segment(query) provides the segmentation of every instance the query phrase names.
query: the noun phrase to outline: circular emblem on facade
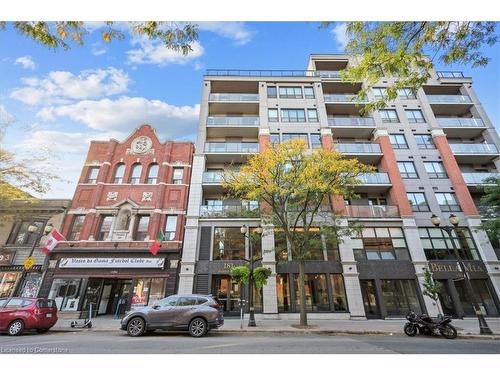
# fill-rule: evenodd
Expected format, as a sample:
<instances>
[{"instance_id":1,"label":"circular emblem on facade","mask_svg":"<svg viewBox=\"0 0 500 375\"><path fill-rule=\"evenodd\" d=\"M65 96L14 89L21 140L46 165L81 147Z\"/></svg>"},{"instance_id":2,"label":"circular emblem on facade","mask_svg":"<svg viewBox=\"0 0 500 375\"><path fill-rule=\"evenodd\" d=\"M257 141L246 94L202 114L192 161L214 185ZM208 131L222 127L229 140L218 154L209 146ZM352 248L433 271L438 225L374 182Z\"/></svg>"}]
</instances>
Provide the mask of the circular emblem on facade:
<instances>
[{"instance_id":1,"label":"circular emblem on facade","mask_svg":"<svg viewBox=\"0 0 500 375\"><path fill-rule=\"evenodd\" d=\"M149 137L145 136L141 136L136 138L132 141L131 147L133 152L139 154L143 154L147 152L151 149L152 145L152 141Z\"/></svg>"}]
</instances>

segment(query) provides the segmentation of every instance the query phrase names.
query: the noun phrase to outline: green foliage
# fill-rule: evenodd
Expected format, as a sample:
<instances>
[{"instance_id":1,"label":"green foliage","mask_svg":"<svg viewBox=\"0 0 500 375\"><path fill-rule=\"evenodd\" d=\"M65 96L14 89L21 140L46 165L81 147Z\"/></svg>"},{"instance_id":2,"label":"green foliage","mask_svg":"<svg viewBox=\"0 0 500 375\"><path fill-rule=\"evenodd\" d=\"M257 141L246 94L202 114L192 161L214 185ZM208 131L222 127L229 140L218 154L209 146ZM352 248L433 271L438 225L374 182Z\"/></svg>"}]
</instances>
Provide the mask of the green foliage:
<instances>
[{"instance_id":1,"label":"green foliage","mask_svg":"<svg viewBox=\"0 0 500 375\"><path fill-rule=\"evenodd\" d=\"M500 178L490 177L492 178L485 179L483 187L484 195L481 199L480 202L485 208L482 215L485 220L481 223L481 228L486 231L488 237L494 246L499 246L500 232Z\"/></svg>"},{"instance_id":2,"label":"green foliage","mask_svg":"<svg viewBox=\"0 0 500 375\"><path fill-rule=\"evenodd\" d=\"M437 301L439 297L439 294L442 288L442 286L441 285L434 282L431 272L427 269L426 268L424 275L424 281L423 285L424 289L423 290L423 294L431 298L432 300Z\"/></svg>"},{"instance_id":3,"label":"green foliage","mask_svg":"<svg viewBox=\"0 0 500 375\"><path fill-rule=\"evenodd\" d=\"M265 285L266 285L268 279L272 272L270 269L262 266L260 266L253 269L253 278L255 285L256 289L258 290L264 286Z\"/></svg>"},{"instance_id":4,"label":"green foliage","mask_svg":"<svg viewBox=\"0 0 500 375\"><path fill-rule=\"evenodd\" d=\"M231 268L230 273L232 280L239 284L245 284L248 282L250 274L249 268L246 266L235 266Z\"/></svg>"}]
</instances>

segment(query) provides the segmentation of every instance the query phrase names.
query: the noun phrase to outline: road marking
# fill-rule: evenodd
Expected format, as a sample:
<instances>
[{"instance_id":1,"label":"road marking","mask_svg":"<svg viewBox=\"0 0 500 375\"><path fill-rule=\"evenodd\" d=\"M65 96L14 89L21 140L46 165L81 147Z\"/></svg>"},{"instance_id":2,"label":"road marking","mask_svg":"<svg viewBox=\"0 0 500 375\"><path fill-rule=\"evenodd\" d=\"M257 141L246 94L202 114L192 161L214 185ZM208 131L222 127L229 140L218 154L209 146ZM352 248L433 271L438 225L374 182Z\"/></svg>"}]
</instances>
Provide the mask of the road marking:
<instances>
[{"instance_id":1,"label":"road marking","mask_svg":"<svg viewBox=\"0 0 500 375\"><path fill-rule=\"evenodd\" d=\"M203 347L198 348L200 349L214 349L226 347L238 346L245 345L248 343L232 343L228 344L224 344L214 345Z\"/></svg>"}]
</instances>

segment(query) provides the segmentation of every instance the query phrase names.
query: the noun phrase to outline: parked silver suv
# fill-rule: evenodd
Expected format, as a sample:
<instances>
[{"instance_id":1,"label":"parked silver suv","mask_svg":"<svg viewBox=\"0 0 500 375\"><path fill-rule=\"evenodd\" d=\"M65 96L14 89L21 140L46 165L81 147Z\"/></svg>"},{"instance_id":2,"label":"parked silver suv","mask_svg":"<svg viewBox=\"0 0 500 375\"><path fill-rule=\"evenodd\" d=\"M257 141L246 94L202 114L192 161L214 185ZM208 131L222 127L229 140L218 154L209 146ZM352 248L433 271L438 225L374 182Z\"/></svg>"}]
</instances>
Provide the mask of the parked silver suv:
<instances>
[{"instance_id":1,"label":"parked silver suv","mask_svg":"<svg viewBox=\"0 0 500 375\"><path fill-rule=\"evenodd\" d=\"M144 307L132 310L121 320L121 329L127 331L128 335L135 337L139 336L147 332L151 332L157 329L166 330L188 330L192 337L199 337L203 336L211 329L216 329L223 325L224 319L220 304L211 296L190 294L188 295L172 295L159 301L155 305L148 307Z\"/></svg>"}]
</instances>

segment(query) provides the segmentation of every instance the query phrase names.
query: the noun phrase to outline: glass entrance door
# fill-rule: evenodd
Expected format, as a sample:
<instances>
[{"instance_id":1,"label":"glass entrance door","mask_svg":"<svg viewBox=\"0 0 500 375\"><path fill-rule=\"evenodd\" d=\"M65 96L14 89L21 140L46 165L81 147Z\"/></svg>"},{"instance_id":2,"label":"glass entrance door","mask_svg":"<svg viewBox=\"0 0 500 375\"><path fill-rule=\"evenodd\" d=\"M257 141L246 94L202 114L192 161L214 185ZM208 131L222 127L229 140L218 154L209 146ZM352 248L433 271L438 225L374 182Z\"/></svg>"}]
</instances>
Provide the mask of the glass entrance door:
<instances>
[{"instance_id":1,"label":"glass entrance door","mask_svg":"<svg viewBox=\"0 0 500 375\"><path fill-rule=\"evenodd\" d=\"M241 292L239 285L231 280L230 276L224 275L214 275L212 278L212 295L216 297L220 302L223 306L224 312L229 314L233 313L235 314L239 313L239 304Z\"/></svg>"},{"instance_id":2,"label":"glass entrance door","mask_svg":"<svg viewBox=\"0 0 500 375\"><path fill-rule=\"evenodd\" d=\"M380 318L380 313L377 301L376 294L376 289L374 280L360 280L364 306L366 317L369 319L375 319Z\"/></svg>"}]
</instances>

